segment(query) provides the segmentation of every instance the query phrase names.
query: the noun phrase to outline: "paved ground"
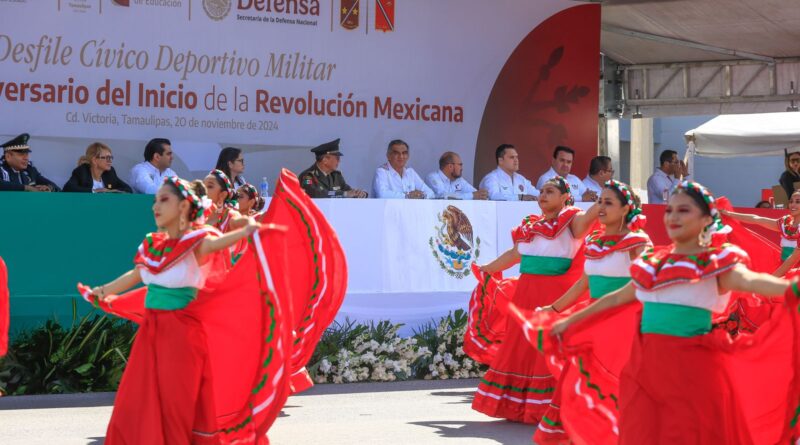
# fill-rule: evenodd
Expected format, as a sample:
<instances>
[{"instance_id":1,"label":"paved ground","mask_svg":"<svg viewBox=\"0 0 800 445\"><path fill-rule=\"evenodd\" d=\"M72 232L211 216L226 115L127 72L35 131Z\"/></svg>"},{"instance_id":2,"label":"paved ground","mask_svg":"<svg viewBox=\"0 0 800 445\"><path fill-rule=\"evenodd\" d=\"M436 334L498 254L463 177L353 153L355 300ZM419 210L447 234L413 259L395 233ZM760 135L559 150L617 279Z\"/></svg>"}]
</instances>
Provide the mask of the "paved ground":
<instances>
[{"instance_id":1,"label":"paved ground","mask_svg":"<svg viewBox=\"0 0 800 445\"><path fill-rule=\"evenodd\" d=\"M271 444L276 445L301 445L310 444L333 445L384 445L495 444L530 445L533 427L489 418L470 409L473 391L477 384L475 380L438 382L420 381L380 384L321 385L301 395L290 398L281 416L270 431ZM101 445L113 402L113 393L57 396L0 397L0 441L4 445Z\"/></svg>"}]
</instances>

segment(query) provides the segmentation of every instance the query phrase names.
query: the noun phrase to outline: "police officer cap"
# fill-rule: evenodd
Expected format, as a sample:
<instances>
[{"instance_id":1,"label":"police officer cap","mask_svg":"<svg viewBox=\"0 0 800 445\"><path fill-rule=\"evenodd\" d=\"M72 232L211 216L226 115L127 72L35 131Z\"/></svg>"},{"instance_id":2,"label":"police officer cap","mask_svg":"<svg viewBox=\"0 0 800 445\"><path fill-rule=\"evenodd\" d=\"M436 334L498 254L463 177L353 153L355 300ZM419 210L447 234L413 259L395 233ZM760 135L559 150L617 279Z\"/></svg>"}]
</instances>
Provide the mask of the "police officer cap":
<instances>
[{"instance_id":1,"label":"police officer cap","mask_svg":"<svg viewBox=\"0 0 800 445\"><path fill-rule=\"evenodd\" d=\"M318 146L310 150L317 155L329 154L341 156L344 154L339 151L339 145L340 139L337 138L336 140L325 143Z\"/></svg>"},{"instance_id":2,"label":"police officer cap","mask_svg":"<svg viewBox=\"0 0 800 445\"><path fill-rule=\"evenodd\" d=\"M4 153L10 151L31 152L28 142L30 136L26 133L24 133L6 142L1 145Z\"/></svg>"}]
</instances>

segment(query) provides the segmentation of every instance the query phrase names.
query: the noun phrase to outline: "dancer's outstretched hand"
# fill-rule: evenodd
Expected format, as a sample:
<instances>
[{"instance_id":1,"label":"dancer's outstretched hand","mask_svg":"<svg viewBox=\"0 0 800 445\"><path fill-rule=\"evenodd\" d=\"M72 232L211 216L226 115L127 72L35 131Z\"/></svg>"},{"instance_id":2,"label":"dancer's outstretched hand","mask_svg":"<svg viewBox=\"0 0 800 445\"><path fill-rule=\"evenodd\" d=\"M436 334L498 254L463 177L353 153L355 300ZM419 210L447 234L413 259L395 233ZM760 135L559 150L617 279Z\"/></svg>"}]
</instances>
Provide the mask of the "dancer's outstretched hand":
<instances>
[{"instance_id":1,"label":"dancer's outstretched hand","mask_svg":"<svg viewBox=\"0 0 800 445\"><path fill-rule=\"evenodd\" d=\"M551 336L555 336L560 338L563 334L568 328L570 323L567 319L563 319L556 322L552 325L551 332Z\"/></svg>"}]
</instances>

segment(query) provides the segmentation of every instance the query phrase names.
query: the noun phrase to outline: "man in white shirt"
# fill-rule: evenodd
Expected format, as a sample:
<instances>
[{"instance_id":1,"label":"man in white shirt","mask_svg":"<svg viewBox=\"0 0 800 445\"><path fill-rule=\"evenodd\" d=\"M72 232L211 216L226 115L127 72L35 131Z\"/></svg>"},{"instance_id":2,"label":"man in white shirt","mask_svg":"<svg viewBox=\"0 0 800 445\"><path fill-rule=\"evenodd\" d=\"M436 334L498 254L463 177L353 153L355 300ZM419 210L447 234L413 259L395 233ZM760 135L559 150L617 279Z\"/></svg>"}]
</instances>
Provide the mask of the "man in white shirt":
<instances>
[{"instance_id":1,"label":"man in white shirt","mask_svg":"<svg viewBox=\"0 0 800 445\"><path fill-rule=\"evenodd\" d=\"M162 185L164 177L174 176L178 175L170 168L173 158L173 153L171 147L171 143L168 139L160 138L156 138L149 141L145 148L144 155L145 161L134 166L131 171L131 186L135 193L146 194L156 194L157 190Z\"/></svg>"},{"instance_id":2,"label":"man in white shirt","mask_svg":"<svg viewBox=\"0 0 800 445\"><path fill-rule=\"evenodd\" d=\"M688 169L686 165L678 159L677 151L671 150L664 150L659 157L660 167L656 169L653 175L647 180L648 204L665 204L671 192L688 174Z\"/></svg>"},{"instance_id":3,"label":"man in white shirt","mask_svg":"<svg viewBox=\"0 0 800 445\"><path fill-rule=\"evenodd\" d=\"M571 168L573 164L575 152L572 148L564 146L557 146L554 151L551 168L540 177L537 182L537 189L541 189L546 181L556 176L560 176L566 179L570 187L570 192L575 201L591 202L597 200L597 195L593 192L589 191L581 180L577 176L570 174Z\"/></svg>"},{"instance_id":4,"label":"man in white shirt","mask_svg":"<svg viewBox=\"0 0 800 445\"><path fill-rule=\"evenodd\" d=\"M387 151L388 162L380 166L376 171L373 183L375 197L383 199L434 199L434 192L426 185L418 174L411 167L406 167L410 155L408 144L400 139L390 141Z\"/></svg>"},{"instance_id":5,"label":"man in white shirt","mask_svg":"<svg viewBox=\"0 0 800 445\"><path fill-rule=\"evenodd\" d=\"M614 171L612 165L612 158L605 156L596 156L590 161L589 174L583 181L583 183L587 189L593 192L598 196L602 193L605 183L613 177Z\"/></svg>"},{"instance_id":6,"label":"man in white shirt","mask_svg":"<svg viewBox=\"0 0 800 445\"><path fill-rule=\"evenodd\" d=\"M462 177L463 165L461 158L456 152L446 152L439 158L439 170L428 175L426 179L428 184L434 192L436 198L447 199L457 199L468 200L477 199L484 200L488 198L488 192L485 190L477 190Z\"/></svg>"},{"instance_id":7,"label":"man in white shirt","mask_svg":"<svg viewBox=\"0 0 800 445\"><path fill-rule=\"evenodd\" d=\"M496 160L498 167L483 178L479 184L479 188L488 191L488 196L490 200L504 201L534 201L539 194L538 190L534 188L530 181L517 172L519 169L519 159L518 154L513 145L507 144L501 144L496 150Z\"/></svg>"}]
</instances>

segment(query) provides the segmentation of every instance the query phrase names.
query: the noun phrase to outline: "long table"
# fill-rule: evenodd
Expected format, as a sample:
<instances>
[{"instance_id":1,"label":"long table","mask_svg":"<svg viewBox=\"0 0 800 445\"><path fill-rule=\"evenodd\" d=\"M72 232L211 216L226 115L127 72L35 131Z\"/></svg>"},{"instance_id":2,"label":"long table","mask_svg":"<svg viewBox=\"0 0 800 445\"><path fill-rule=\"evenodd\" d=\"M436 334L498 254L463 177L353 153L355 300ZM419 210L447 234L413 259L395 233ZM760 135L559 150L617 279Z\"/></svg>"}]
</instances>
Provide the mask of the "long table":
<instances>
[{"instance_id":1,"label":"long table","mask_svg":"<svg viewBox=\"0 0 800 445\"><path fill-rule=\"evenodd\" d=\"M468 269L473 261L486 263L511 246L510 231L528 214L540 212L537 204L524 202L367 200L332 199L315 201L336 230L347 255L349 274L348 292L338 318L362 321L390 320L406 324L405 332L457 309L467 307L469 296L476 283ZM77 297L74 283L81 281L92 285L109 281L130 268L135 250L145 233L155 230L151 212L152 196L123 195L2 193L0 201L7 212L0 222L0 253L9 267L12 332L54 317L67 324L72 318L72 300ZM669 242L663 227L663 206L645 206L649 222L648 231L658 244ZM456 237L466 243L457 248L450 240L447 220L458 229ZM776 217L782 212L758 210L760 214ZM79 314L91 309L78 300ZM514 268L505 273L510 276L519 272Z\"/></svg>"}]
</instances>

